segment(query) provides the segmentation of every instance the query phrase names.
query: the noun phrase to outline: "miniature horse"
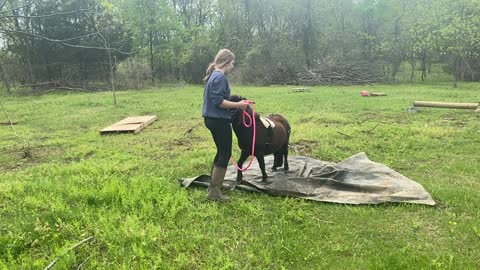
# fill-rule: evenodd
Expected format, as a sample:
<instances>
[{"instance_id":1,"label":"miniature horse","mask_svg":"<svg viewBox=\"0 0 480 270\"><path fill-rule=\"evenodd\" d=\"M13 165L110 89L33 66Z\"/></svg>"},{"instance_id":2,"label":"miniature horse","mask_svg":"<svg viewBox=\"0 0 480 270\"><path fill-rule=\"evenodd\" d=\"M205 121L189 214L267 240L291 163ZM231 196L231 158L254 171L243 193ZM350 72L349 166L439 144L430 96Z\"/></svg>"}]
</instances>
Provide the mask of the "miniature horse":
<instances>
[{"instance_id":1,"label":"miniature horse","mask_svg":"<svg viewBox=\"0 0 480 270\"><path fill-rule=\"evenodd\" d=\"M271 114L266 117L274 123L274 127L265 127L257 113L255 113L256 131L255 156L256 157L262 172L262 183L268 183L265 168L264 156L270 154L274 153L274 163L271 170L275 170L284 163L284 170L288 171L289 168L287 159L288 155L288 148L291 128L287 120L282 116L278 114ZM232 122L232 127L237 137L239 147L241 150L241 155L238 161L238 165L241 169L244 162L251 154L252 149L253 127L245 127L242 120L242 110L234 109L230 109ZM240 96L232 95L229 99L230 101L235 102L246 99ZM243 175L239 169L237 175L237 184L241 182ZM249 105L246 110L249 115L251 115L252 111Z\"/></svg>"}]
</instances>

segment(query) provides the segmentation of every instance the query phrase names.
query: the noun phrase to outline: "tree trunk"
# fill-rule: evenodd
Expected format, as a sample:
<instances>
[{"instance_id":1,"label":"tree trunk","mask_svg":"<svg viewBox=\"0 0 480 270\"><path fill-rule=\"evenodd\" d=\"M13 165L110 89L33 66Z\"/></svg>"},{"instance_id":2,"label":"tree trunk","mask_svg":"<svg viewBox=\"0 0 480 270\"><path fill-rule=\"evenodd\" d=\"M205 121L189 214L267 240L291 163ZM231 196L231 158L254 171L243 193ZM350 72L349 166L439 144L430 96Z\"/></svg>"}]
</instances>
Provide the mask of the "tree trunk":
<instances>
[{"instance_id":1,"label":"tree trunk","mask_svg":"<svg viewBox=\"0 0 480 270\"><path fill-rule=\"evenodd\" d=\"M459 79L459 60L457 56L454 56L454 71L453 69L454 77L454 88L457 88Z\"/></svg>"},{"instance_id":2,"label":"tree trunk","mask_svg":"<svg viewBox=\"0 0 480 270\"><path fill-rule=\"evenodd\" d=\"M413 83L414 77L415 73L414 75L415 69L415 60L413 56L410 59L411 68L410 83Z\"/></svg>"},{"instance_id":3,"label":"tree trunk","mask_svg":"<svg viewBox=\"0 0 480 270\"><path fill-rule=\"evenodd\" d=\"M401 63L401 59L394 59L392 65L392 70L391 77L392 75L392 80L395 84L396 80L396 74L398 73Z\"/></svg>"},{"instance_id":4,"label":"tree trunk","mask_svg":"<svg viewBox=\"0 0 480 270\"><path fill-rule=\"evenodd\" d=\"M24 53L22 57L23 62L27 65L29 78L28 76L27 84L33 84L33 73L31 61L31 56L30 49L29 49L31 45L29 41L30 41L30 37L23 37L22 40L23 41L22 48L23 46ZM20 27L20 23L18 19L19 14L17 14L18 10L11 10L12 14L14 18L14 22L15 28L18 31L25 31ZM27 28L25 32L29 32L28 27L28 22L27 24ZM23 83L25 83L25 79L22 79Z\"/></svg>"},{"instance_id":5,"label":"tree trunk","mask_svg":"<svg viewBox=\"0 0 480 270\"><path fill-rule=\"evenodd\" d=\"M303 47L305 57L305 61L308 69L310 69L312 65L311 55L310 55L312 39L314 37L310 36L313 35L312 31L313 29L311 17L311 4L310 0L307 0L306 4L307 20L307 25L305 29L304 28Z\"/></svg>"},{"instance_id":6,"label":"tree trunk","mask_svg":"<svg viewBox=\"0 0 480 270\"><path fill-rule=\"evenodd\" d=\"M111 86L113 97L113 104L116 105L117 105L117 101L116 96L114 78L114 63L113 63L111 54L110 49L107 49L108 58L109 60L110 74L110 78Z\"/></svg>"},{"instance_id":7,"label":"tree trunk","mask_svg":"<svg viewBox=\"0 0 480 270\"><path fill-rule=\"evenodd\" d=\"M10 94L11 92L10 85L8 81L8 80L2 65L0 65L0 79L1 79L3 83L5 88L6 88L7 94Z\"/></svg>"},{"instance_id":8,"label":"tree trunk","mask_svg":"<svg viewBox=\"0 0 480 270\"><path fill-rule=\"evenodd\" d=\"M345 17L345 11L342 11L341 20L342 23L341 28L341 57L343 58L345 55L346 48L345 47L345 32L346 28Z\"/></svg>"},{"instance_id":9,"label":"tree trunk","mask_svg":"<svg viewBox=\"0 0 480 270\"><path fill-rule=\"evenodd\" d=\"M153 34L151 30L149 32L149 36L150 54L150 62L151 74L151 78L152 84L154 84L155 72L154 63L153 46Z\"/></svg>"},{"instance_id":10,"label":"tree trunk","mask_svg":"<svg viewBox=\"0 0 480 270\"><path fill-rule=\"evenodd\" d=\"M83 88L85 91L88 87L88 67L85 61L82 61L81 66L81 71L83 84Z\"/></svg>"},{"instance_id":11,"label":"tree trunk","mask_svg":"<svg viewBox=\"0 0 480 270\"><path fill-rule=\"evenodd\" d=\"M427 74L426 53L427 52L423 51L421 57L422 76L422 80L423 82L426 78Z\"/></svg>"}]
</instances>

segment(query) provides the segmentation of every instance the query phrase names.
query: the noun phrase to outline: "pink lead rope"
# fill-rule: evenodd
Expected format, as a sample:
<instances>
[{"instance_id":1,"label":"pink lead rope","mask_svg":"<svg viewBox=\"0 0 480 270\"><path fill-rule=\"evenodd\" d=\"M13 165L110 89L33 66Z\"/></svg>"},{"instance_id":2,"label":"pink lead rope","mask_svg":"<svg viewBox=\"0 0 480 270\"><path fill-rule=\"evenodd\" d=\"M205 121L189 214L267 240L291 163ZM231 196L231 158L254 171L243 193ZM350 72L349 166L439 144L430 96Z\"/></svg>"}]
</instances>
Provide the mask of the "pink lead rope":
<instances>
[{"instance_id":1,"label":"pink lead rope","mask_svg":"<svg viewBox=\"0 0 480 270\"><path fill-rule=\"evenodd\" d=\"M252 116L249 115L246 111L247 110L243 110L242 118L244 126L248 128L252 126L253 123L253 129L252 148L252 152L249 164L244 168L240 168L235 162L233 158L233 155L230 159L230 160L235 167L240 171L246 171L251 165L253 161L254 157L255 148L256 136L256 128L255 113L254 108L253 106L254 102L249 100L250 101L248 101L251 107L252 111ZM248 118L250 122L247 125L246 118Z\"/></svg>"}]
</instances>

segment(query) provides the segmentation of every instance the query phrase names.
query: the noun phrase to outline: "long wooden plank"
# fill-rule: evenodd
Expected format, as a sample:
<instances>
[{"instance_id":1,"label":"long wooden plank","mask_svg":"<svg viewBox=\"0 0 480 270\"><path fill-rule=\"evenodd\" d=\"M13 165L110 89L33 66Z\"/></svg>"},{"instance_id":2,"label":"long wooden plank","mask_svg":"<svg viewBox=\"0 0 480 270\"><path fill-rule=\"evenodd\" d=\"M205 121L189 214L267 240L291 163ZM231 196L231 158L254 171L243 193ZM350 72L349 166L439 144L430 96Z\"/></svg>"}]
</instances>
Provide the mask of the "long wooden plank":
<instances>
[{"instance_id":1,"label":"long wooden plank","mask_svg":"<svg viewBox=\"0 0 480 270\"><path fill-rule=\"evenodd\" d=\"M456 103L440 102L420 101L414 101L413 106L416 107L428 107L441 108L462 109L475 109L479 108L479 104L477 103Z\"/></svg>"},{"instance_id":2,"label":"long wooden plank","mask_svg":"<svg viewBox=\"0 0 480 270\"><path fill-rule=\"evenodd\" d=\"M128 117L112 125L101 130L99 134L114 133L126 133L130 132L137 133L139 132L156 120L157 120L157 116L153 115L154 116L144 116Z\"/></svg>"},{"instance_id":3,"label":"long wooden plank","mask_svg":"<svg viewBox=\"0 0 480 270\"><path fill-rule=\"evenodd\" d=\"M385 93L370 93L370 96L387 96L387 94Z\"/></svg>"}]
</instances>

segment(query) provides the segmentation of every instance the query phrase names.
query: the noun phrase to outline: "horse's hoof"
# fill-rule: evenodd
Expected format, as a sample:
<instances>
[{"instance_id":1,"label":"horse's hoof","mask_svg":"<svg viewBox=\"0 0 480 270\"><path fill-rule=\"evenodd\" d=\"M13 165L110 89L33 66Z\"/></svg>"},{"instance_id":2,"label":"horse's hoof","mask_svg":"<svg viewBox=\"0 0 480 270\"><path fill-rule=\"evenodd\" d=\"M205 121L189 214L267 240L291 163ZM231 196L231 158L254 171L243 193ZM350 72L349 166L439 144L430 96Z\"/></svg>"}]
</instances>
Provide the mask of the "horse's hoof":
<instances>
[{"instance_id":1,"label":"horse's hoof","mask_svg":"<svg viewBox=\"0 0 480 270\"><path fill-rule=\"evenodd\" d=\"M272 171L277 171L277 167L272 167L272 169L271 167Z\"/></svg>"}]
</instances>

